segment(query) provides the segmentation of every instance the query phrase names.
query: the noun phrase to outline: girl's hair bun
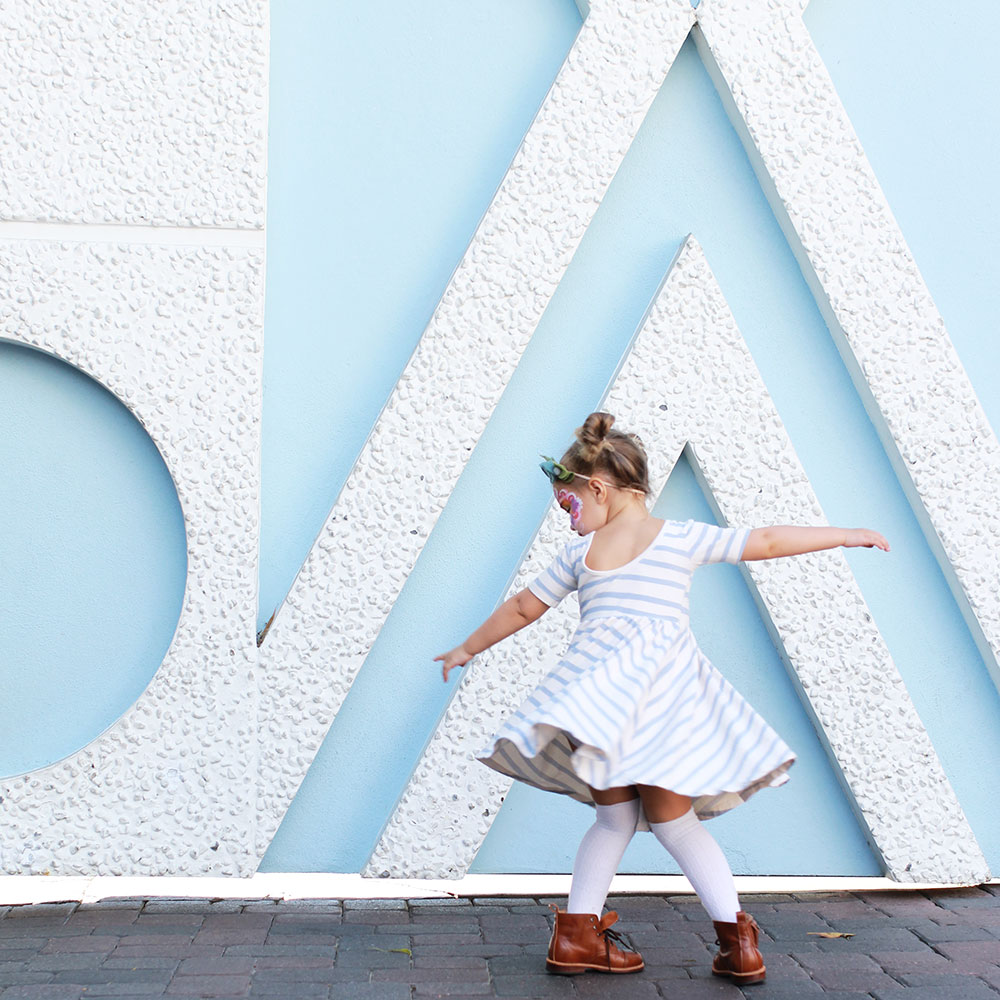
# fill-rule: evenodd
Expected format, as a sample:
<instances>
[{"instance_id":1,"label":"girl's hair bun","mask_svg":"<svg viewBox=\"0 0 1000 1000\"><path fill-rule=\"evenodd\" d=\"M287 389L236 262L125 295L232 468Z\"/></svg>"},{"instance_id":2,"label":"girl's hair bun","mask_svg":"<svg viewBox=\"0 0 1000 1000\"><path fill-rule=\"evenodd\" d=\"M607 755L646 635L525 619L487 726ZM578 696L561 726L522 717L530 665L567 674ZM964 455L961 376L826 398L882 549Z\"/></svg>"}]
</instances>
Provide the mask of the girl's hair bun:
<instances>
[{"instance_id":1,"label":"girl's hair bun","mask_svg":"<svg viewBox=\"0 0 1000 1000\"><path fill-rule=\"evenodd\" d=\"M575 436L580 446L580 457L589 462L595 461L606 445L608 435L615 421L614 416L606 412L598 411L590 414L586 419L582 427L576 429Z\"/></svg>"},{"instance_id":2,"label":"girl's hair bun","mask_svg":"<svg viewBox=\"0 0 1000 1000\"><path fill-rule=\"evenodd\" d=\"M610 484L650 495L647 458L642 442L635 435L612 429L616 418L607 412L597 411L589 415L575 434L576 439L560 460L561 464L574 473L585 477L600 476Z\"/></svg>"}]
</instances>

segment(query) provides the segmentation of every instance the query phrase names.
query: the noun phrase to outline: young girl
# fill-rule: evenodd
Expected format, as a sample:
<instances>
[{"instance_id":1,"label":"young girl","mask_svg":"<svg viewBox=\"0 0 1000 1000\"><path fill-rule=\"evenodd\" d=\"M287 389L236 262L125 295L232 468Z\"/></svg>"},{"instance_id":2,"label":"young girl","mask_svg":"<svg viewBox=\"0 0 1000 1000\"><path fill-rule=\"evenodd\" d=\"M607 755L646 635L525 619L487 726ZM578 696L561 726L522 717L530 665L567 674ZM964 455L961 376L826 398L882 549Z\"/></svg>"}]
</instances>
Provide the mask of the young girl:
<instances>
[{"instance_id":1,"label":"young girl","mask_svg":"<svg viewBox=\"0 0 1000 1000\"><path fill-rule=\"evenodd\" d=\"M612 429L614 417L600 412L591 414L558 464L548 459L542 466L578 538L568 543L548 569L496 611L458 647L440 656L444 678L482 651L534 621L575 589L582 618L564 657L505 724L481 760L488 766L534 786L570 795L596 807L596 822L586 833L576 855L567 910L557 910L546 965L551 973L637 972L644 961L610 929L618 915L600 916L612 878L635 830L650 829L684 871L714 923L720 947L711 971L743 985L765 979L755 920L742 911L725 856L700 821L730 810L762 787L783 784L795 755L699 651L689 627L688 596L692 571L703 564L774 558L841 546L890 547L879 533L863 529L772 527L751 530L657 520L646 509L650 492L645 451L637 437Z\"/></svg>"}]
</instances>

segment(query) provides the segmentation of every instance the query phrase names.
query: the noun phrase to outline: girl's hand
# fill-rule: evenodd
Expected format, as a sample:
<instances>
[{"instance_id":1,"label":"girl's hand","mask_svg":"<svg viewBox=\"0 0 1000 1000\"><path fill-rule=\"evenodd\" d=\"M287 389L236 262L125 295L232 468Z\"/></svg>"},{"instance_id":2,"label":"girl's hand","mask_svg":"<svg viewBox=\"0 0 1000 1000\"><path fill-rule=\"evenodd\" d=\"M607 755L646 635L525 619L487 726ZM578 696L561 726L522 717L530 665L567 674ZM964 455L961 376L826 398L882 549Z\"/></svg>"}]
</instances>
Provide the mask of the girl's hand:
<instances>
[{"instance_id":1,"label":"girl's hand","mask_svg":"<svg viewBox=\"0 0 1000 1000\"><path fill-rule=\"evenodd\" d=\"M890 547L886 539L878 532L867 529L847 529L845 533L845 540L842 547L875 547L888 552Z\"/></svg>"},{"instance_id":2,"label":"girl's hand","mask_svg":"<svg viewBox=\"0 0 1000 1000\"><path fill-rule=\"evenodd\" d=\"M470 653L465 649L464 645L461 645L448 652L440 655L434 658L435 662L440 661L443 663L442 673L444 682L447 682L450 671L456 667L464 667L474 654Z\"/></svg>"}]
</instances>

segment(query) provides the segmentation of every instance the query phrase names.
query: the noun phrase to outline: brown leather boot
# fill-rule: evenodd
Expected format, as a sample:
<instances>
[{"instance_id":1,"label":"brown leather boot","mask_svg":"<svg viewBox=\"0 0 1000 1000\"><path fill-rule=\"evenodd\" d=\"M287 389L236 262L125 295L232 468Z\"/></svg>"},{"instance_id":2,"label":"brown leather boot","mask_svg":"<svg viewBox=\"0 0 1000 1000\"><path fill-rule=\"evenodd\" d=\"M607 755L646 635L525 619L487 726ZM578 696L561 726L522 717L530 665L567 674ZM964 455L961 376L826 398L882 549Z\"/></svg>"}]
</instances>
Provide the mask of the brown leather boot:
<instances>
[{"instance_id":1,"label":"brown leather boot","mask_svg":"<svg viewBox=\"0 0 1000 1000\"><path fill-rule=\"evenodd\" d=\"M712 969L714 975L727 976L741 986L764 981L766 970L758 945L759 928L754 919L747 913L740 911L737 915L737 923L713 922L717 935L717 943L721 946L713 962Z\"/></svg>"},{"instance_id":2,"label":"brown leather boot","mask_svg":"<svg viewBox=\"0 0 1000 1000\"><path fill-rule=\"evenodd\" d=\"M610 912L600 919L596 914L568 913L550 905L555 914L555 923L549 945L546 968L551 973L573 975L590 970L608 973L625 973L638 972L644 968L642 957L637 952L617 947L616 942L624 944L620 936L609 927L619 919L617 913Z\"/></svg>"}]
</instances>

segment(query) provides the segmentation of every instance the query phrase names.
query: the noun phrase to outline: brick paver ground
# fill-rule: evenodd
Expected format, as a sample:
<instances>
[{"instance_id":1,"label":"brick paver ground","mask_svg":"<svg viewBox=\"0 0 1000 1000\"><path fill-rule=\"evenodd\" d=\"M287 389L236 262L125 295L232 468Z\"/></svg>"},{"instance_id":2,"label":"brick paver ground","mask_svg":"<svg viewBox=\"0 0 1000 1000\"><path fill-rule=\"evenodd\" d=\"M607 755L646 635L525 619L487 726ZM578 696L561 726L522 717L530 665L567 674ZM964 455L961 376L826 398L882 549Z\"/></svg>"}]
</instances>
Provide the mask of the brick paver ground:
<instances>
[{"instance_id":1,"label":"brick paver ground","mask_svg":"<svg viewBox=\"0 0 1000 1000\"><path fill-rule=\"evenodd\" d=\"M550 928L549 900L528 897L397 901L332 900L274 901L120 899L91 904L63 903L0 908L0 1000L82 1000L89 997L150 998L244 997L349 1000L414 1000L425 997L582 998L811 1000L1000 1000L1000 886L932 892L837 893L742 896L743 904L761 924L768 982L742 989L709 974L715 934L699 904L690 896L630 896L609 901L621 916L618 926L644 954L646 969L637 975L558 977L544 973L544 955ZM816 933L840 931L854 936L824 939Z\"/></svg>"}]
</instances>

